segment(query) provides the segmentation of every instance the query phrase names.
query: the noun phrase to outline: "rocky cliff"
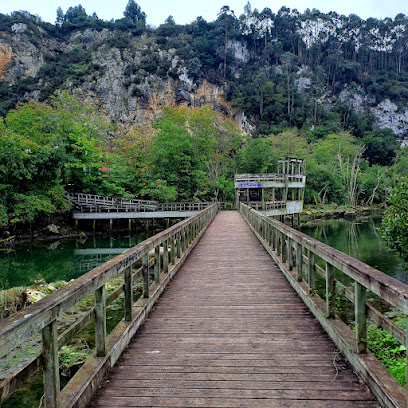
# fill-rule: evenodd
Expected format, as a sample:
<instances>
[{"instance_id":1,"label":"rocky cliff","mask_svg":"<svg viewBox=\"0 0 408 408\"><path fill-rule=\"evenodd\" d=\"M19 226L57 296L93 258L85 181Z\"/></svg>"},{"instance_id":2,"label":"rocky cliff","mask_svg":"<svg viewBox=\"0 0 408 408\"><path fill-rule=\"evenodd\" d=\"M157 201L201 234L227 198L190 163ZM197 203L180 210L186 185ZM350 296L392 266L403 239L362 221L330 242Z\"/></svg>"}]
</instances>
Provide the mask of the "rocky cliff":
<instances>
[{"instance_id":1,"label":"rocky cliff","mask_svg":"<svg viewBox=\"0 0 408 408\"><path fill-rule=\"evenodd\" d=\"M344 16L330 15L324 19L319 15L301 16L296 12L286 9L262 18L249 8L238 20L230 14L214 23L204 23L199 20L188 27L175 26L126 30L101 22L97 28L84 25L65 28L16 18L3 18L0 33L0 83L2 115L17 102L32 99L39 101L47 99L58 88L68 89L75 95L92 100L103 108L115 122L145 124L161 111L161 107L184 103L195 106L207 103L235 117L248 132L255 129L265 110L264 91L256 78L281 82L282 94L289 93L288 116L291 112L291 96L304 95L326 110L332 109L335 103L340 102L357 112L371 113L378 128L391 128L400 140L408 138L408 96L392 93L374 96L366 81L370 71L362 64L362 48L371 54L367 64L381 63L381 59L396 61L396 69L402 76L406 57L399 50L407 46L408 22L396 20L382 31L370 22L361 21L352 27ZM253 78L253 88L245 92L254 94L254 102L250 102L239 86L245 75ZM245 111L248 104L259 104L259 114ZM330 46L324 61L319 61L317 51ZM288 53L296 56L293 63L283 57ZM323 66L323 75L316 74L318 67ZM289 34L290 24L294 24L295 30ZM286 26L282 26L282 19L286 19Z\"/></svg>"}]
</instances>

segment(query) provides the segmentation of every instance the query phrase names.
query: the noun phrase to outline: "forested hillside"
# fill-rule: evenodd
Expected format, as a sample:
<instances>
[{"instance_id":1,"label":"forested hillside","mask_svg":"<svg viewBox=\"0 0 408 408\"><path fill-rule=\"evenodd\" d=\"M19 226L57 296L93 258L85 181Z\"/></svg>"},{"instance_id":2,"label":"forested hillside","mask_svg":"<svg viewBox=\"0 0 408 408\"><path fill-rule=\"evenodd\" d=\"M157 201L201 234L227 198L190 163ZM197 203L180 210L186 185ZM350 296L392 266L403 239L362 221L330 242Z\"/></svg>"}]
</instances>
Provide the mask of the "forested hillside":
<instances>
[{"instance_id":1,"label":"forested hillside","mask_svg":"<svg viewBox=\"0 0 408 408\"><path fill-rule=\"evenodd\" d=\"M406 138L408 130L408 60L407 56L408 18L400 13L393 20L361 19L357 15L344 16L334 13L324 14L314 10L303 13L284 8L274 12L267 8L261 11L252 10L249 2L240 16L226 6L221 9L216 21L208 22L199 17L189 25L177 25L171 16L157 29L145 24L148 19L136 3L135 8L127 7L125 18L111 22L100 20L95 13L89 16L81 6L57 11L56 25L51 25L26 12L15 12L10 16L0 15L1 41L1 113L5 114L17 101L46 99L58 88L72 89L79 95L96 97L115 121L141 121L140 115L152 101L154 95L170 87L175 95L166 95L178 102L185 101L190 105L199 104L203 96L203 83L209 83L207 97L212 98L222 93L237 115L245 114L254 134L266 134L292 125L310 132L316 137L321 137L331 131L347 130L360 137L376 125L382 128L391 128L398 138Z\"/></svg>"},{"instance_id":2,"label":"forested hillside","mask_svg":"<svg viewBox=\"0 0 408 408\"><path fill-rule=\"evenodd\" d=\"M397 174L407 172L407 159L400 145L408 136L408 17L399 13L394 19L361 19L355 15L324 14L314 10L301 13L284 7L279 10L252 10L249 2L242 12L223 7L214 22L208 22L199 17L189 25L178 25L171 15L157 29L148 25L149 18L134 1L130 0L121 20L103 21L79 5L65 11L58 9L55 24L44 23L41 18L22 11L0 16L0 113L6 120L0 128L2 148L0 187L3 191L0 212L3 223L33 220L39 214L52 213L64 207L54 198L70 187L100 194L125 194L169 200L231 199L233 173L248 171L274 171L276 157L288 154L306 158L308 162L307 203L331 202L352 204L384 202ZM36 175L47 178L40 190L29 181ZM58 162L51 170L43 159L44 151ZM177 160L170 160L169 152L180 155ZM33 214L26 214L27 203L35 203L30 208ZM33 152L41 152L33 159Z\"/></svg>"}]
</instances>

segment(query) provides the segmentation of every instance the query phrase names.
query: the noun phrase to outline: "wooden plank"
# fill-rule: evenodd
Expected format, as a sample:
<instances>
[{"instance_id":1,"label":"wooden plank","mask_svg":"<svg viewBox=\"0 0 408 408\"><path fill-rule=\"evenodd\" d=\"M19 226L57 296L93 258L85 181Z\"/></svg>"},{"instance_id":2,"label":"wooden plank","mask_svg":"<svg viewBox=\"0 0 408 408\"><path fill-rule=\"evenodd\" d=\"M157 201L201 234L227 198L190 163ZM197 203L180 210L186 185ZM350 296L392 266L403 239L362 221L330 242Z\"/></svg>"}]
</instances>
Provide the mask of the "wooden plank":
<instances>
[{"instance_id":1,"label":"wooden plank","mask_svg":"<svg viewBox=\"0 0 408 408\"><path fill-rule=\"evenodd\" d=\"M187 399L178 397L171 398L167 397L134 397L130 398L112 397L99 402L93 402L90 406L97 407L145 407L154 408L158 407L175 408L195 407L206 408L249 408L310 408L337 408L340 404L334 405L333 401L309 400L286 399L285 401L280 400L260 399L218 398L191 398ZM361 402L357 401L341 401L341 408L378 408L377 402L365 401Z\"/></svg>"}]
</instances>

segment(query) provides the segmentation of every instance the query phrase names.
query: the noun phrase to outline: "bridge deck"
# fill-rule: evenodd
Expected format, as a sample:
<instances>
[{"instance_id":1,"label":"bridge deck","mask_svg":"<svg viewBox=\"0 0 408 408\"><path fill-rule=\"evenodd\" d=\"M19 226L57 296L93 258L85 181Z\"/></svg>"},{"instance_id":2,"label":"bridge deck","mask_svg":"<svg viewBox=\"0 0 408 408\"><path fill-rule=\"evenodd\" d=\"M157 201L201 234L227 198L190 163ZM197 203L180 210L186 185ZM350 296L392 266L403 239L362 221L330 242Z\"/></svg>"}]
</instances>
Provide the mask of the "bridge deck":
<instances>
[{"instance_id":1,"label":"bridge deck","mask_svg":"<svg viewBox=\"0 0 408 408\"><path fill-rule=\"evenodd\" d=\"M168 288L111 373L109 379L92 400L90 405L96 407L280 407L378 407L377 403L364 384L360 383L353 371L337 352L334 345L297 295L247 225L239 213L230 211L219 213Z\"/></svg>"}]
</instances>

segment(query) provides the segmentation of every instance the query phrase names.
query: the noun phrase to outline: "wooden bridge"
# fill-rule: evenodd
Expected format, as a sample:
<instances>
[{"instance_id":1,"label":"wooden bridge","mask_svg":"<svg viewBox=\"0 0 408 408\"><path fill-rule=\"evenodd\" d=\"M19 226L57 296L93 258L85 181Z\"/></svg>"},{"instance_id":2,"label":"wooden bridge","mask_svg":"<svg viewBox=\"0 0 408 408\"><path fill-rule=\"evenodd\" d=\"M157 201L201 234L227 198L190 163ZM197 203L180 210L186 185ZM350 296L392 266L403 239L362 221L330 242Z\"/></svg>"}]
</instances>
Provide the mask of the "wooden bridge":
<instances>
[{"instance_id":1,"label":"wooden bridge","mask_svg":"<svg viewBox=\"0 0 408 408\"><path fill-rule=\"evenodd\" d=\"M179 218L187 218L193 216L213 203L207 202L185 202L161 203L154 201L127 198L123 197L110 197L81 193L67 193L65 197L70 203L73 208L73 218L76 220L110 220L111 224L113 219L148 219Z\"/></svg>"},{"instance_id":2,"label":"wooden bridge","mask_svg":"<svg viewBox=\"0 0 408 408\"><path fill-rule=\"evenodd\" d=\"M25 310L3 321L0 330L0 357L5 356L37 332L42 331L43 345L42 354L46 407L255 407L407 407L407 397L404 388L395 381L366 347L366 322L368 317L388 331L402 344L406 344L406 334L367 301L366 292L379 296L393 307L408 313L408 290L406 285L241 203L239 211L219 211L215 204L121 254ZM58 361L58 348L95 317L95 353L60 392ZM106 283L122 275L124 280L114 297L124 293L124 318L108 336L106 330L107 306L114 294L106 295ZM95 307L82 322L77 322L62 334L58 332L58 319L76 304L95 292ZM355 306L355 333L336 315L335 300L339 290L351 299ZM24 381L34 360L13 376L0 383L0 403ZM335 272L344 274L354 282L354 294L335 280ZM134 303L133 288L140 273L143 278L143 295ZM320 296L316 284L323 275L324 295ZM154 258L149 262L148 253L154 249Z\"/></svg>"}]
</instances>

